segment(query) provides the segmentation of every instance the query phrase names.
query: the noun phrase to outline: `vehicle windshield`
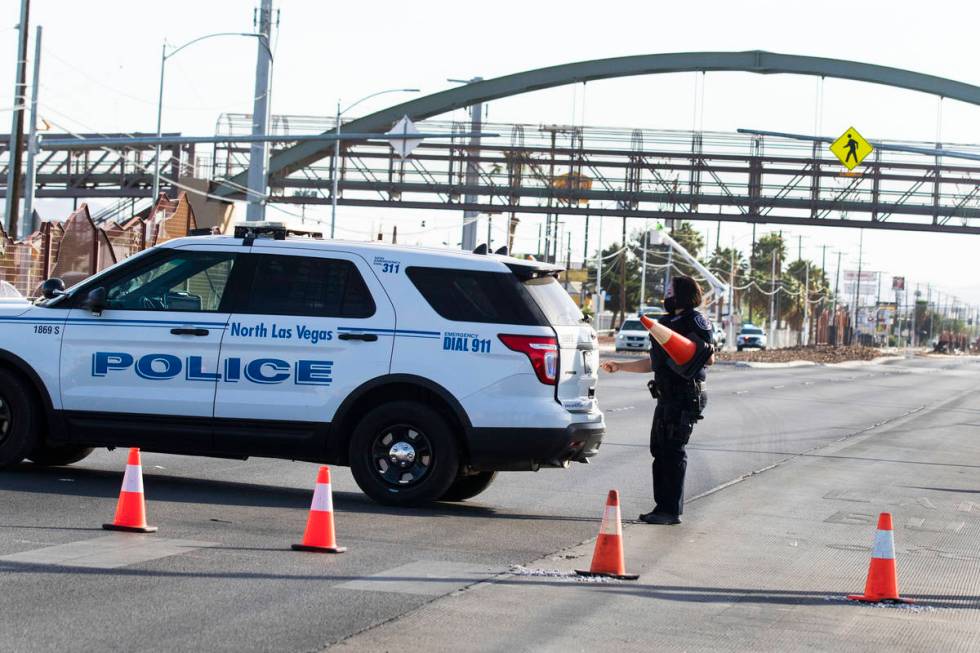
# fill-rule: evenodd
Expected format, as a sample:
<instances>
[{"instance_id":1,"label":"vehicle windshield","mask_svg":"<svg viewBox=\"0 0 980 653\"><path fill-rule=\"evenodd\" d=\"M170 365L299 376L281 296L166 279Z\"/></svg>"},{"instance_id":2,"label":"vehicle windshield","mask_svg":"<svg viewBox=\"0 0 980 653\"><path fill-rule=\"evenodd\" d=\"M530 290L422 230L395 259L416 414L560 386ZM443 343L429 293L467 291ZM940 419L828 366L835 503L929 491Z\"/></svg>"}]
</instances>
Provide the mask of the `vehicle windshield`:
<instances>
[{"instance_id":1,"label":"vehicle windshield","mask_svg":"<svg viewBox=\"0 0 980 653\"><path fill-rule=\"evenodd\" d=\"M626 331L640 331L645 330L642 324L639 320L628 320L622 324L621 330Z\"/></svg>"},{"instance_id":2,"label":"vehicle windshield","mask_svg":"<svg viewBox=\"0 0 980 653\"><path fill-rule=\"evenodd\" d=\"M568 326L579 325L583 322L584 316L579 308L560 284L554 277L547 276L526 280L524 285L548 320L554 326Z\"/></svg>"},{"instance_id":3,"label":"vehicle windshield","mask_svg":"<svg viewBox=\"0 0 980 653\"><path fill-rule=\"evenodd\" d=\"M760 335L763 333L762 329L757 327L751 326L742 327L742 328L740 333L745 334L753 334Z\"/></svg>"}]
</instances>

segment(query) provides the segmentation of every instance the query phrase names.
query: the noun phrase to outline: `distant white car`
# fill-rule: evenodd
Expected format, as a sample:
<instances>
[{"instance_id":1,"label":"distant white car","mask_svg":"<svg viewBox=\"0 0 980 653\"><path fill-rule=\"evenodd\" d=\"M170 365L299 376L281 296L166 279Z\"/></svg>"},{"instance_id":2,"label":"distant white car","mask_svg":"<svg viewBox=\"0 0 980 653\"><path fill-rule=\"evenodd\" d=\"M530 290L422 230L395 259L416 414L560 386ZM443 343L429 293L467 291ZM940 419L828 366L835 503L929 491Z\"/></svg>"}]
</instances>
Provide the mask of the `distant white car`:
<instances>
[{"instance_id":1,"label":"distant white car","mask_svg":"<svg viewBox=\"0 0 980 653\"><path fill-rule=\"evenodd\" d=\"M767 349L767 337L765 332L762 328L747 323L742 326L737 336L736 343L737 350L741 351L746 348L757 348L763 350Z\"/></svg>"},{"instance_id":2,"label":"distant white car","mask_svg":"<svg viewBox=\"0 0 980 653\"><path fill-rule=\"evenodd\" d=\"M615 346L617 352L624 351L649 351L651 345L649 337L649 333L638 319L630 319L625 321L616 336Z\"/></svg>"}]
</instances>

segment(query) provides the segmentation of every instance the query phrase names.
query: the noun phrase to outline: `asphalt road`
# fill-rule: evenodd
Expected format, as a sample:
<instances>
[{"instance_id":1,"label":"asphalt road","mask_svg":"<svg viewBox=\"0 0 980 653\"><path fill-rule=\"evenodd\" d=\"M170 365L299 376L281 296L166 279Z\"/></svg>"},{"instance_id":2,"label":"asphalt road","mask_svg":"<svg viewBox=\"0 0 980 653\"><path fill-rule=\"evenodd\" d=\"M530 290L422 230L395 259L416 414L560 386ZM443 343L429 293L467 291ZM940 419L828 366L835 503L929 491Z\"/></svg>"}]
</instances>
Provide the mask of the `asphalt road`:
<instances>
[{"instance_id":1,"label":"asphalt road","mask_svg":"<svg viewBox=\"0 0 980 653\"><path fill-rule=\"evenodd\" d=\"M595 536L606 490L619 488L627 519L650 507L648 436L652 407L643 376L620 373L601 377L599 394L609 431L601 453L591 465L529 473L503 473L491 489L466 504L445 504L409 511L379 507L361 495L345 469L333 470L338 538L350 551L337 557L291 552L305 525L316 465L259 459L237 461L145 454L143 459L149 521L161 529L156 535L109 540L99 525L112 517L126 453L100 451L71 468L41 469L26 464L0 475L0 650L320 650L352 634L398 616L484 576L555 553ZM718 366L710 375L708 416L697 428L689 450L688 497L693 497L792 457L936 404L952 394L978 385L980 366L972 359L931 358L852 368L822 367L765 370ZM80 542L98 556L90 568L54 563L50 547ZM408 624L405 635L405 651L417 640Z\"/></svg>"}]
</instances>

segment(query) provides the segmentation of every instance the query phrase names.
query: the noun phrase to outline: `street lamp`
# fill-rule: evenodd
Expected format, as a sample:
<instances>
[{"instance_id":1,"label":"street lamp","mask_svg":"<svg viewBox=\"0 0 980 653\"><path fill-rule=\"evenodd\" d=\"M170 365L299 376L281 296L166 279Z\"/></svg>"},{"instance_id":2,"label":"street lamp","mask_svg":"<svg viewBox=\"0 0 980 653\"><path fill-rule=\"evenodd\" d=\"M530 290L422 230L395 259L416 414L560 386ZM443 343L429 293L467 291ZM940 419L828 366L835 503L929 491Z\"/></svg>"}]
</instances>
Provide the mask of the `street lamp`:
<instances>
[{"instance_id":1,"label":"street lamp","mask_svg":"<svg viewBox=\"0 0 980 653\"><path fill-rule=\"evenodd\" d=\"M157 139L161 138L162 108L164 85L164 75L166 61L187 47L201 41L216 37L227 36L241 36L257 38L261 39L263 44L272 57L271 50L265 34L256 33L221 32L204 35L187 42L168 53L166 39L162 46L159 85L156 130ZM155 149L155 160L152 199L154 203L159 194L160 180L160 172L161 146L158 142Z\"/></svg>"},{"instance_id":2,"label":"street lamp","mask_svg":"<svg viewBox=\"0 0 980 653\"><path fill-rule=\"evenodd\" d=\"M341 116L359 104L367 100L383 94L398 92L419 92L419 89L409 88L400 88L396 89L389 89L381 91L365 96L342 110L340 100L337 101L336 124L336 139L334 143L333 150L332 164L333 172L332 176L331 205L330 238L333 239L335 234L335 225L337 202L339 170L339 159L338 155L341 144Z\"/></svg>"}]
</instances>

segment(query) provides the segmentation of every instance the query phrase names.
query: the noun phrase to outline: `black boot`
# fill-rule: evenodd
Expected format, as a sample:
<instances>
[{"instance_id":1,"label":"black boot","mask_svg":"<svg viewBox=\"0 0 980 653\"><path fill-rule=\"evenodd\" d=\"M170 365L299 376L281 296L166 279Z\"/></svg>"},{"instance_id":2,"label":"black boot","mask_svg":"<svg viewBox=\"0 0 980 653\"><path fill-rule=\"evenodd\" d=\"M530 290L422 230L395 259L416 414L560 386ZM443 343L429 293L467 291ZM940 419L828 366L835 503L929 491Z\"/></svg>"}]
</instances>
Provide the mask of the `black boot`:
<instances>
[{"instance_id":1,"label":"black boot","mask_svg":"<svg viewBox=\"0 0 980 653\"><path fill-rule=\"evenodd\" d=\"M639 519L646 523L656 525L673 525L680 524L681 520L679 516L653 511L639 515Z\"/></svg>"}]
</instances>

